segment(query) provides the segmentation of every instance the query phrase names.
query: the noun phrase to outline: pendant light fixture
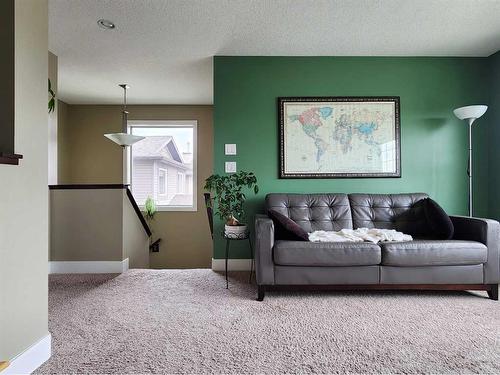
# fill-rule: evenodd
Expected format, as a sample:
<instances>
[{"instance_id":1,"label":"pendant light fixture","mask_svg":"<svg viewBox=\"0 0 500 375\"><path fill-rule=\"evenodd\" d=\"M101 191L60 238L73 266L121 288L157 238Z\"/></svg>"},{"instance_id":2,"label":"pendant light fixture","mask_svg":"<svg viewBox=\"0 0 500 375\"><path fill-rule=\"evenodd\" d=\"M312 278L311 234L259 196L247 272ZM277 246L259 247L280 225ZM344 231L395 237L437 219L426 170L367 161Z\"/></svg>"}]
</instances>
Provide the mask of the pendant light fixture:
<instances>
[{"instance_id":1,"label":"pendant light fixture","mask_svg":"<svg viewBox=\"0 0 500 375\"><path fill-rule=\"evenodd\" d=\"M144 139L146 137L134 135L128 133L128 127L127 123L128 119L128 112L126 107L127 105L127 89L131 87L126 84L121 84L119 85L124 91L124 101L122 113L122 133L116 133L104 134L104 136L119 145L123 147L131 146L133 144Z\"/></svg>"}]
</instances>

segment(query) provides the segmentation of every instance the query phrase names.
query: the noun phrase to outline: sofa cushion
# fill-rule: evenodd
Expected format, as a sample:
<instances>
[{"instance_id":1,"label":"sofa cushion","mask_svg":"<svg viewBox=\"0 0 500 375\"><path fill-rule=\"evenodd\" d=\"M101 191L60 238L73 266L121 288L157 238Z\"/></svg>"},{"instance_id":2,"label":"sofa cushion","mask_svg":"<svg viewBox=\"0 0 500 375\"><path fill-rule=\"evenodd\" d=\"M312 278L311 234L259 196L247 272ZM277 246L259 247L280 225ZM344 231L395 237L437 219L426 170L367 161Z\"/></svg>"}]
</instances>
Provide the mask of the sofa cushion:
<instances>
[{"instance_id":1,"label":"sofa cushion","mask_svg":"<svg viewBox=\"0 0 500 375\"><path fill-rule=\"evenodd\" d=\"M377 244L369 243L336 242L334 243L320 243L293 241L276 241L273 249L274 263L278 265L297 266L352 266L375 265L380 264L381 258L381 249Z\"/></svg>"},{"instance_id":2,"label":"sofa cushion","mask_svg":"<svg viewBox=\"0 0 500 375\"><path fill-rule=\"evenodd\" d=\"M412 227L417 232L424 232L427 226L425 216L420 208L412 210L416 202L428 197L422 193L406 193L404 194L349 194L349 200L351 208L353 224L354 229L365 227L369 228L396 229L408 234ZM406 230L402 230L403 226L398 228L398 220L404 223ZM408 212L409 210L409 215L403 215Z\"/></svg>"},{"instance_id":3,"label":"sofa cushion","mask_svg":"<svg viewBox=\"0 0 500 375\"><path fill-rule=\"evenodd\" d=\"M409 242L389 242L381 244L382 252L382 265L393 266L428 266L451 265L473 265L485 263L487 259L487 248L484 244L473 241L449 240L417 240Z\"/></svg>"},{"instance_id":4,"label":"sofa cushion","mask_svg":"<svg viewBox=\"0 0 500 375\"><path fill-rule=\"evenodd\" d=\"M285 216L274 210L269 210L268 213L269 216L273 221L275 225L275 238L278 240L287 240L304 241L308 241L308 233L303 229L299 225L289 218Z\"/></svg>"},{"instance_id":5,"label":"sofa cushion","mask_svg":"<svg viewBox=\"0 0 500 375\"><path fill-rule=\"evenodd\" d=\"M425 205L425 209L424 210L427 222L430 228L432 233L431 235L437 239L448 240L453 238L454 231L454 227L452 222L450 218L442 208L439 204L430 198L424 199Z\"/></svg>"},{"instance_id":6,"label":"sofa cushion","mask_svg":"<svg viewBox=\"0 0 500 375\"><path fill-rule=\"evenodd\" d=\"M285 194L271 193L266 196L266 211L274 210L282 214L291 219L299 225L308 233L318 230L333 231L337 231L345 228L352 229L352 223L351 212L348 198L346 194Z\"/></svg>"}]
</instances>

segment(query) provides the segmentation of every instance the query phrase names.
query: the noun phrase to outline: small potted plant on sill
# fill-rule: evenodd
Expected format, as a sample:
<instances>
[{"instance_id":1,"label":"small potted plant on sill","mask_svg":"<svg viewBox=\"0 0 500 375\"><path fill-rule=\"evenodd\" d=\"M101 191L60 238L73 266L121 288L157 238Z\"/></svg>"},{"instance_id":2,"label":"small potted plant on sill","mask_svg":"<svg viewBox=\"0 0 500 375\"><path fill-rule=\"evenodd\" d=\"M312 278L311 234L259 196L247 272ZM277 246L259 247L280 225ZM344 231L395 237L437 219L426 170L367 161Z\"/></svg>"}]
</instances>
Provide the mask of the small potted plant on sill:
<instances>
[{"instance_id":1,"label":"small potted plant on sill","mask_svg":"<svg viewBox=\"0 0 500 375\"><path fill-rule=\"evenodd\" d=\"M244 218L244 205L246 197L243 189L252 189L256 195L259 190L256 176L251 172L240 171L240 172L223 176L219 175L213 175L206 179L205 184L205 190L209 191L214 193L214 201L217 207L215 213L221 220L225 222L225 235L238 236L244 234L247 230L247 225L242 223L238 219Z\"/></svg>"},{"instance_id":2,"label":"small potted plant on sill","mask_svg":"<svg viewBox=\"0 0 500 375\"><path fill-rule=\"evenodd\" d=\"M152 234L150 237L150 250L153 252L159 252L159 244L161 240L162 239L157 239L157 240L153 242L153 235L152 222L154 219L157 210L155 201L150 197L148 196L145 202L144 211L144 216L150 227L150 229Z\"/></svg>"}]
</instances>

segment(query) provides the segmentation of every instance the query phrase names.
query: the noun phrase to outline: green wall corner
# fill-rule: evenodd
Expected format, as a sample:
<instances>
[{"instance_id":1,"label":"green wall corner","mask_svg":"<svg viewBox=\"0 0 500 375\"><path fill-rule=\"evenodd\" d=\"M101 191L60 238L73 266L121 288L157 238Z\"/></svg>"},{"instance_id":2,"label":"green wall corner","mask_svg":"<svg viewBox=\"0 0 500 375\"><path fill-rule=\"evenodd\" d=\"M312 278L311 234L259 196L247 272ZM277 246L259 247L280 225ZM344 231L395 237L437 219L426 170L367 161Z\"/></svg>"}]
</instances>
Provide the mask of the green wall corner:
<instances>
[{"instance_id":1,"label":"green wall corner","mask_svg":"<svg viewBox=\"0 0 500 375\"><path fill-rule=\"evenodd\" d=\"M488 173L486 177L489 189L488 194L488 216L500 221L500 194L499 190L500 184L500 98L500 51L488 58L490 75L489 85L490 101L490 106L485 116L488 120L489 130L488 140L487 144L482 146L488 146L489 158Z\"/></svg>"}]
</instances>

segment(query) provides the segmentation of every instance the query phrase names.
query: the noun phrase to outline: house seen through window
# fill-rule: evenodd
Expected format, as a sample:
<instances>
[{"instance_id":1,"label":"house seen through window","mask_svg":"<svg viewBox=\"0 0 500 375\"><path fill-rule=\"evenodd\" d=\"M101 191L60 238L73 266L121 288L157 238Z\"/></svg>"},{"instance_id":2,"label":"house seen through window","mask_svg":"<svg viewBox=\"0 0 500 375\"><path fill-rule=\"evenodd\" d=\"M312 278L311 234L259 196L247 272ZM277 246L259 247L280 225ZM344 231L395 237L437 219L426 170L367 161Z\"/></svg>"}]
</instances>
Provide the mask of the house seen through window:
<instances>
[{"instance_id":1,"label":"house seen through window","mask_svg":"<svg viewBox=\"0 0 500 375\"><path fill-rule=\"evenodd\" d=\"M129 132L135 135L145 136L145 139L136 143L130 147L128 162L128 174L132 192L138 204L142 207L148 197L153 198L159 210L196 210L195 188L196 176L196 121L129 121Z\"/></svg>"}]
</instances>

